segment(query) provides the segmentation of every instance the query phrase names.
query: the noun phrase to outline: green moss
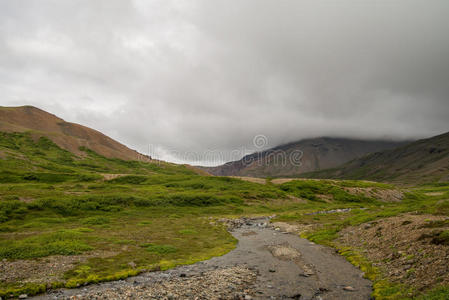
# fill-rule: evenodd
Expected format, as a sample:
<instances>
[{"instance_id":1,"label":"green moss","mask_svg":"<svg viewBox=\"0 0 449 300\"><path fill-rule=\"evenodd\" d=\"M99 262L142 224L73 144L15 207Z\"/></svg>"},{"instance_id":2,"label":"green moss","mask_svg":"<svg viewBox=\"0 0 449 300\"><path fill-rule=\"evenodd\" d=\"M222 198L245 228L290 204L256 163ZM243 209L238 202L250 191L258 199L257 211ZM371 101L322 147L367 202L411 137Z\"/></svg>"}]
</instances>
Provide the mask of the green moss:
<instances>
[{"instance_id":1,"label":"green moss","mask_svg":"<svg viewBox=\"0 0 449 300\"><path fill-rule=\"evenodd\" d=\"M419 300L445 300L449 299L449 286L439 286L424 294L417 297L416 299Z\"/></svg>"},{"instance_id":2,"label":"green moss","mask_svg":"<svg viewBox=\"0 0 449 300\"><path fill-rule=\"evenodd\" d=\"M38 235L20 240L8 241L0 241L0 258L13 259L25 259L49 256L50 255L70 255L79 254L85 251L94 249L83 241L83 234L76 230L62 230L56 232Z\"/></svg>"},{"instance_id":3,"label":"green moss","mask_svg":"<svg viewBox=\"0 0 449 300\"><path fill-rule=\"evenodd\" d=\"M41 284L28 283L24 284L19 287L12 287L0 288L0 296L4 299L10 298L11 296L13 297L17 297L22 294L26 294L30 296L45 292L47 288L46 284Z\"/></svg>"},{"instance_id":4,"label":"green moss","mask_svg":"<svg viewBox=\"0 0 449 300\"><path fill-rule=\"evenodd\" d=\"M379 269L375 267L364 257L360 253L353 249L348 247L345 247L338 250L340 254L346 258L350 262L357 267L364 273L364 277L372 281L373 283L373 290L372 297L377 300L404 299L406 298L405 295L411 294L411 290L399 284L395 284L390 282L385 278L382 275Z\"/></svg>"},{"instance_id":5,"label":"green moss","mask_svg":"<svg viewBox=\"0 0 449 300\"><path fill-rule=\"evenodd\" d=\"M142 221L137 224L140 226L145 226L153 224L152 223L152 221L144 220L146 221Z\"/></svg>"},{"instance_id":6,"label":"green moss","mask_svg":"<svg viewBox=\"0 0 449 300\"><path fill-rule=\"evenodd\" d=\"M197 234L198 232L192 229L183 229L179 231L179 233L184 234L190 235L193 234Z\"/></svg>"},{"instance_id":7,"label":"green moss","mask_svg":"<svg viewBox=\"0 0 449 300\"><path fill-rule=\"evenodd\" d=\"M332 242L337 236L339 229L334 227L331 227L323 229L312 232L307 232L302 234L301 237L305 238L316 243L327 245L332 245Z\"/></svg>"}]
</instances>

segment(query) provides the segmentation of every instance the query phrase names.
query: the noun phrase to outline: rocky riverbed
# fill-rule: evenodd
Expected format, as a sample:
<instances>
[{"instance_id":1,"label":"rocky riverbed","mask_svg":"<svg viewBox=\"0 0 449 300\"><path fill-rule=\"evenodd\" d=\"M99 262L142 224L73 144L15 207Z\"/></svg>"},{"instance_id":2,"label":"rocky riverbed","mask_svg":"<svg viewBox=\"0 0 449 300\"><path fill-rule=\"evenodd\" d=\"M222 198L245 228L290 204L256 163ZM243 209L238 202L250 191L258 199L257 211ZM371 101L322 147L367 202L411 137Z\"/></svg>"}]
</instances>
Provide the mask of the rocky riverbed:
<instances>
[{"instance_id":1,"label":"rocky riverbed","mask_svg":"<svg viewBox=\"0 0 449 300\"><path fill-rule=\"evenodd\" d=\"M370 299L371 283L363 277L361 272L330 248L314 244L293 234L271 227L268 217L259 219L241 219L237 221L227 221L231 232L239 241L237 248L225 255L192 265L175 268L171 270L146 273L124 280L93 285L75 289L64 289L50 292L34 298L39 299L247 299Z\"/></svg>"}]
</instances>

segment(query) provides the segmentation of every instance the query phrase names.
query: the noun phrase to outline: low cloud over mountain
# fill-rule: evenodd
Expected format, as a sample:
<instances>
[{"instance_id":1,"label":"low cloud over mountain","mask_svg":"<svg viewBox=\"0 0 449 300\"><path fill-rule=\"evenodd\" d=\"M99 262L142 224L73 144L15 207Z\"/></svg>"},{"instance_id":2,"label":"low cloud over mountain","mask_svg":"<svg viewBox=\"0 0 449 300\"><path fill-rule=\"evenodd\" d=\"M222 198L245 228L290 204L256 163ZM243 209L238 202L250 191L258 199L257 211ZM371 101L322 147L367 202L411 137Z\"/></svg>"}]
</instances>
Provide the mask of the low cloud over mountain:
<instances>
[{"instance_id":1,"label":"low cloud over mountain","mask_svg":"<svg viewBox=\"0 0 449 300\"><path fill-rule=\"evenodd\" d=\"M253 137L261 133L269 138L268 147L304 138L321 136L408 139L429 136L447 131L449 124L449 34L449 2L444 0L350 1L279 1L257 0L233 2L231 6L228 1L86 1L79 1L14 1L3 1L0 5L0 86L2 105L36 105L69 121L85 124L145 153L150 145L161 158L175 161L190 160L173 154L169 151L201 153L211 149L225 152L245 146L251 150ZM208 164L200 157L196 164Z\"/></svg>"}]
</instances>

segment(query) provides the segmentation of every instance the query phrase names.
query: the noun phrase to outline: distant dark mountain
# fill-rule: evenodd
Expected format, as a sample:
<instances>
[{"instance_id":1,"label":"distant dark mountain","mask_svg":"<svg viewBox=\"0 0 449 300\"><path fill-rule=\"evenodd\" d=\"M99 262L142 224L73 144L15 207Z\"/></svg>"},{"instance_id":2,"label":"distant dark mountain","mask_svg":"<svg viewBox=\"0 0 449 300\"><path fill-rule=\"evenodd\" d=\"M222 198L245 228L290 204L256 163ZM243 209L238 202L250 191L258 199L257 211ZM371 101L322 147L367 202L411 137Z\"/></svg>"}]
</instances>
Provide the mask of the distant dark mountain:
<instances>
[{"instance_id":1,"label":"distant dark mountain","mask_svg":"<svg viewBox=\"0 0 449 300\"><path fill-rule=\"evenodd\" d=\"M370 154L360 158L351 161L337 168L313 173L304 174L304 177L326 178L349 179L364 179L382 181L410 183L415 183L436 182L440 181L445 182L449 181L449 132L431 138L419 140L415 142L393 149Z\"/></svg>"},{"instance_id":2,"label":"distant dark mountain","mask_svg":"<svg viewBox=\"0 0 449 300\"><path fill-rule=\"evenodd\" d=\"M78 124L67 122L54 115L32 106L23 106L19 107L0 107L0 131L9 132L30 132L35 137L45 136L49 138L60 147L77 155L85 154L79 150L81 146L88 148L108 158L118 158L128 160L148 159L149 158L131 149L96 130Z\"/></svg>"},{"instance_id":3,"label":"distant dark mountain","mask_svg":"<svg viewBox=\"0 0 449 300\"><path fill-rule=\"evenodd\" d=\"M227 176L276 177L289 176L297 176L301 174L336 167L356 158L358 158L370 153L394 148L405 144L404 142L359 140L340 138L324 138L307 139L296 142L283 145L261 152L248 155L238 161L233 161L217 167L201 167L212 175Z\"/></svg>"}]
</instances>

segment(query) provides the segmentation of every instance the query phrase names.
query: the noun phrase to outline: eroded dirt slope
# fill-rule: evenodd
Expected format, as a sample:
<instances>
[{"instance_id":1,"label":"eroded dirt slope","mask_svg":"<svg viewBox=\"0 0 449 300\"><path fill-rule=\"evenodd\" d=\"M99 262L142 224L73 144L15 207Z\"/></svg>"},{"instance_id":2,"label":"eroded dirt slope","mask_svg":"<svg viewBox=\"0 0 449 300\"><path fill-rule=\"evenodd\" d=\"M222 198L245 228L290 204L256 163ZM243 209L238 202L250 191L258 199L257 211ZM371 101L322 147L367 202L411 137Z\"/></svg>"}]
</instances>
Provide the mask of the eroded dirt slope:
<instances>
[{"instance_id":1,"label":"eroded dirt slope","mask_svg":"<svg viewBox=\"0 0 449 300\"><path fill-rule=\"evenodd\" d=\"M379 267L388 278L394 282L400 283L415 287L419 290L425 290L440 284L449 284L449 218L444 216L406 214L400 216L388 218L344 229L340 234L339 243L359 249L375 266Z\"/></svg>"}]
</instances>

